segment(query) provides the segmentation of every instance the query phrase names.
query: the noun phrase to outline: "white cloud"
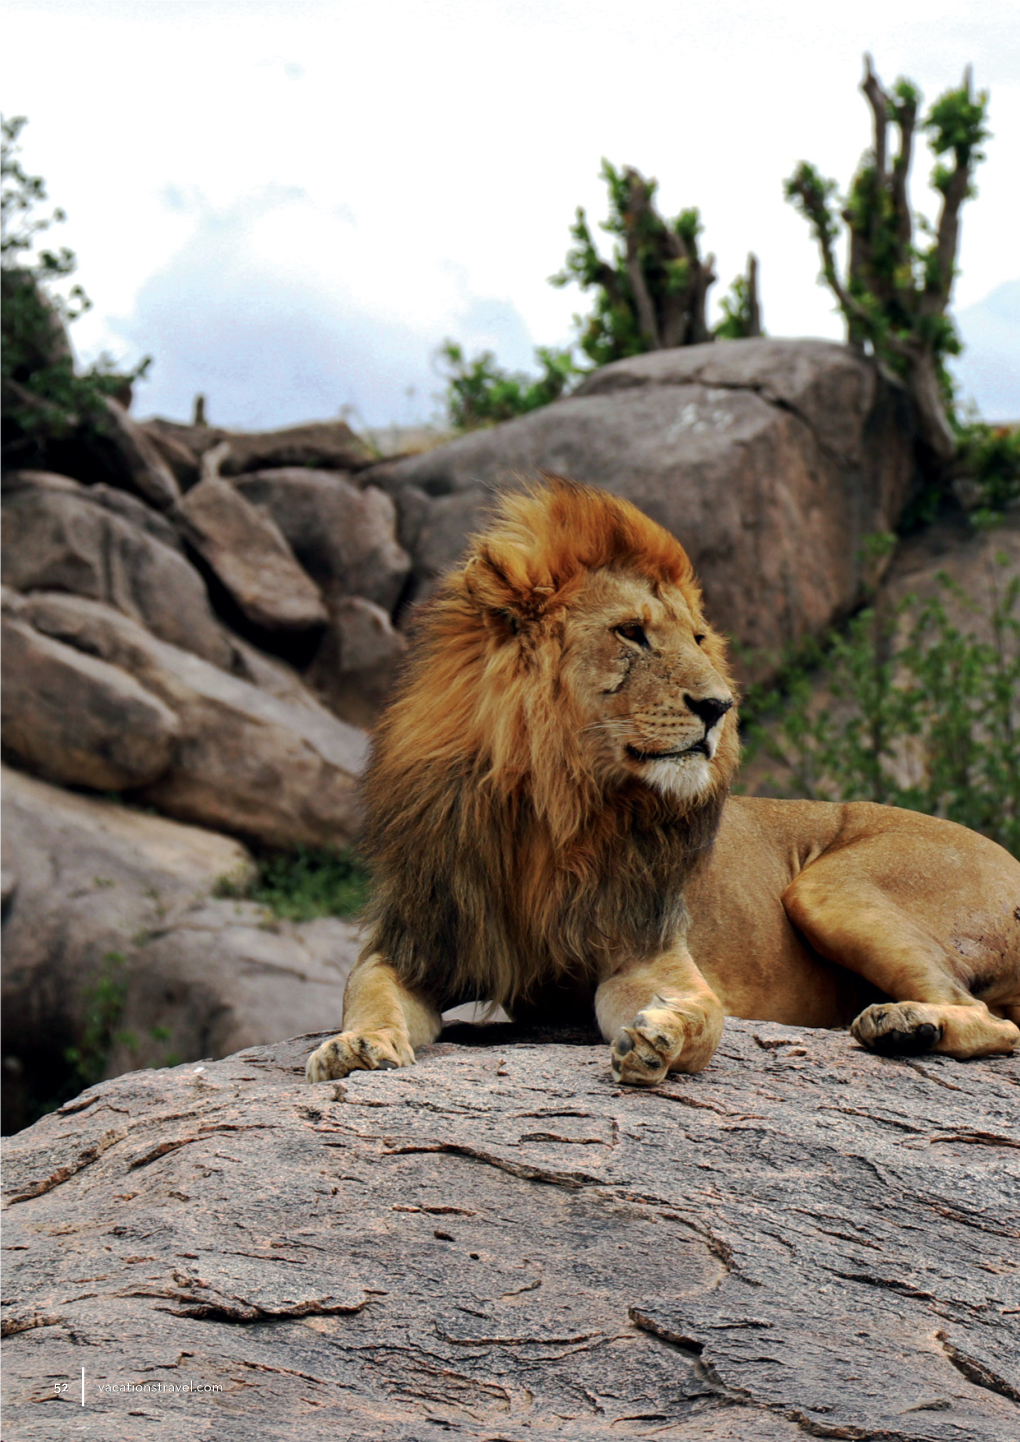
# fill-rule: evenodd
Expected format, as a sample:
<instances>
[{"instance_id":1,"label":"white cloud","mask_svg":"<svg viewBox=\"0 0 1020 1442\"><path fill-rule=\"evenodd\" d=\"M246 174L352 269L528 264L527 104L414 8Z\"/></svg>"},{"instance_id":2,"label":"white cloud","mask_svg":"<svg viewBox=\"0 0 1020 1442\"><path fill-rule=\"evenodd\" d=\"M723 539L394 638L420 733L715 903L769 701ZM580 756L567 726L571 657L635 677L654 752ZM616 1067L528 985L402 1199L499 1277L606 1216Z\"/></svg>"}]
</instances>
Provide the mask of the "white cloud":
<instances>
[{"instance_id":1,"label":"white cloud","mask_svg":"<svg viewBox=\"0 0 1020 1442\"><path fill-rule=\"evenodd\" d=\"M963 396L974 401L983 417L991 421L1020 421L1020 278L1001 284L981 301L959 312L957 322L965 347L964 354L953 362L952 369L959 382Z\"/></svg>"},{"instance_id":2,"label":"white cloud","mask_svg":"<svg viewBox=\"0 0 1020 1442\"><path fill-rule=\"evenodd\" d=\"M528 364L531 343L563 344L584 298L545 283L562 264L575 205L585 204L594 223L605 213L600 156L658 175L665 210L698 204L719 272L718 299L753 248L759 254L764 318L771 333L841 335L807 227L782 198L782 181L802 156L845 184L869 138L868 110L858 91L862 50L870 49L885 80L909 73L931 100L973 61L977 85L991 86L993 139L978 177L981 196L965 210L957 303L967 308L1015 273L1015 175L1020 172L1020 58L1013 0L960 8L957 0L864 0L820 15L816 0L782 0L768 7L745 0L653 0L628 8L605 0L256 0L7 0L2 81L7 111L30 115L24 158L70 215L64 238L80 255L80 277L97 306L75 329L83 352L132 343L156 356L151 395L195 391L182 369L195 358L226 384L233 341L266 356L305 337L305 358L282 367L294 382L238 353L231 396L270 421L277 402L312 407L355 398L385 418L404 411L406 385L434 389L427 354L448 333L471 345L470 320L509 366ZM930 209L925 150L917 160L915 193Z\"/></svg>"},{"instance_id":3,"label":"white cloud","mask_svg":"<svg viewBox=\"0 0 1020 1442\"><path fill-rule=\"evenodd\" d=\"M423 286L421 272L402 267L399 251L373 244L350 213L324 213L298 188L269 187L220 212L198 196L171 202L191 214L194 229L186 244L142 286L127 317L107 319L102 340L113 353L136 355L148 349L156 359L150 378L137 387L137 409L179 416L189 413L195 392L206 393L212 422L253 428L334 415L346 406L370 426L405 422L432 410L432 394L442 388L433 353L446 332L456 334L473 350L490 347L509 363L527 364L533 348L525 324L510 301L473 296L463 268L435 260Z\"/></svg>"}]
</instances>

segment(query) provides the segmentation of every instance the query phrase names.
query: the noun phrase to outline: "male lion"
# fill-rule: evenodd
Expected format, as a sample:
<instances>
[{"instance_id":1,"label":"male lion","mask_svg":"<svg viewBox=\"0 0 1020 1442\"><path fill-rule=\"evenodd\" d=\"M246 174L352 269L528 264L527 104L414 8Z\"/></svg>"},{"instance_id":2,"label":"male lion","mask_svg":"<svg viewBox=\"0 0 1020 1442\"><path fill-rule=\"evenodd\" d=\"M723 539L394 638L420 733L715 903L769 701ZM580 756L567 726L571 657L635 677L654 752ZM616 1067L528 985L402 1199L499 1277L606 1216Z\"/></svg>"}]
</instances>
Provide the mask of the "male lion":
<instances>
[{"instance_id":1,"label":"male lion","mask_svg":"<svg viewBox=\"0 0 1020 1442\"><path fill-rule=\"evenodd\" d=\"M442 1010L474 998L499 1003L514 1017L561 1018L592 1002L618 1081L649 1086L673 1070L696 1072L709 1063L727 1015L820 1028L848 1025L860 1043L878 1052L941 1052L959 1058L1011 1052L1020 1036L1020 865L996 844L953 823L876 805L726 798L739 756L736 713L723 642L705 620L689 561L679 542L623 499L552 477L546 486L503 498L497 518L422 613L402 687L379 724L367 784L367 852L375 874L367 945L346 987L342 1033L315 1049L306 1068L311 1081L414 1063L414 1049L437 1038Z\"/></svg>"}]
</instances>

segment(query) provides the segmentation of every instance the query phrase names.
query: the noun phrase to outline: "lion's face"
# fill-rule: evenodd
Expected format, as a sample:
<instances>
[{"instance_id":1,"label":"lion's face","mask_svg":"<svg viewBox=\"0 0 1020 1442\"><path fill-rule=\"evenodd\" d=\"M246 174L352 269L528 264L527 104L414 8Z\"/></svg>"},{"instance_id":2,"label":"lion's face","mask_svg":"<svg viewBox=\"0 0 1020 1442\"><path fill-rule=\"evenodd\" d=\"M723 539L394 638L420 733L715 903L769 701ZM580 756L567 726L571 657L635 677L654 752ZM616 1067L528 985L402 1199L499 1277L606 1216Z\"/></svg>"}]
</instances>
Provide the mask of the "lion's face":
<instances>
[{"instance_id":1,"label":"lion's face","mask_svg":"<svg viewBox=\"0 0 1020 1442\"><path fill-rule=\"evenodd\" d=\"M689 801L728 784L737 760L736 722L731 691L723 675L725 657L721 639L707 627L694 597L687 597L681 587L660 585L625 571L602 569L590 573L564 620L560 679L581 719L579 742L588 767L609 787L634 779L677 801Z\"/></svg>"}]
</instances>

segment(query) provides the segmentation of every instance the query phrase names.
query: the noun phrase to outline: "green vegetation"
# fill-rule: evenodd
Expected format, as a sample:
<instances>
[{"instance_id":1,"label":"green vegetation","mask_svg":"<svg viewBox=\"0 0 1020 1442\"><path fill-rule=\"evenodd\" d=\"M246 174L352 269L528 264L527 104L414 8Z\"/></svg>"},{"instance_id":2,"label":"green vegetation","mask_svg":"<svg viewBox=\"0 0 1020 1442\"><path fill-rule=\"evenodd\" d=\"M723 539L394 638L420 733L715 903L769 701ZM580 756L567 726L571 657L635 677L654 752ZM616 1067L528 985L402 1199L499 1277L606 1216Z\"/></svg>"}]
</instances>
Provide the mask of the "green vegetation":
<instances>
[{"instance_id":1,"label":"green vegetation","mask_svg":"<svg viewBox=\"0 0 1020 1442\"><path fill-rule=\"evenodd\" d=\"M618 169L603 158L601 174L608 188L609 216L600 227L616 239L608 262L595 245L584 209L579 207L570 231L573 242L561 271L549 279L558 288L572 283L595 294L590 317L575 316L579 347L590 365L576 364L571 351L539 348L535 355L542 369L538 378L504 371L488 351L468 361L459 345L448 339L440 349L440 360L448 374L446 401L449 425L462 431L524 414L564 395L573 380L596 366L652 350L762 334L757 289L757 261L750 255L747 274L736 279L723 305L724 319L713 333L706 321L707 291L716 280L713 255L701 256L698 239L702 229L698 210L690 207L668 221L655 206L657 183L630 167Z\"/></svg>"},{"instance_id":2,"label":"green vegetation","mask_svg":"<svg viewBox=\"0 0 1020 1442\"><path fill-rule=\"evenodd\" d=\"M994 523L1006 508L1020 500L1020 426L992 426L980 421L972 421L960 427L958 491L962 491L971 507L971 519L978 526ZM968 489L973 493L966 497Z\"/></svg>"},{"instance_id":3,"label":"green vegetation","mask_svg":"<svg viewBox=\"0 0 1020 1442\"><path fill-rule=\"evenodd\" d=\"M108 358L78 375L64 328L88 309L90 302L79 284L59 288L76 270L76 258L68 248L37 247L38 236L66 218L60 208L41 216L37 208L47 200L43 178L27 174L19 161L19 138L26 122L24 116L2 120L2 158L0 164L0 214L3 223L0 244L0 276L2 280L2 371L5 448L15 452L19 442L65 437L81 425L102 428L105 398L120 394L149 367L148 357L130 373L117 373Z\"/></svg>"},{"instance_id":4,"label":"green vegetation","mask_svg":"<svg viewBox=\"0 0 1020 1442\"><path fill-rule=\"evenodd\" d=\"M960 86L943 94L920 121L921 94L912 82L900 77L889 94L881 85L867 56L862 90L873 112L873 143L844 197L838 197L836 181L823 178L812 164L802 162L785 184L786 196L808 220L820 249L823 279L833 293L846 320L849 342L869 349L902 378L912 393L929 484L914 519L928 520L952 482L970 481L978 488L968 502L983 512L998 510L1020 495L1017 433L991 436L986 425L962 421L955 412L953 383L944 362L960 352L961 343L948 309L956 273L961 207L975 193L972 178L987 137L988 91L973 94L969 67ZM935 159L931 182L941 201L937 225L913 213L908 190L916 130L925 132ZM849 232L849 256L844 275L834 253L844 222ZM897 135L896 155L890 155L889 128Z\"/></svg>"},{"instance_id":5,"label":"green vegetation","mask_svg":"<svg viewBox=\"0 0 1020 1442\"><path fill-rule=\"evenodd\" d=\"M743 707L749 760L761 754L779 764L787 775L789 794L821 800L872 800L949 818L986 834L1020 857L1020 578L1006 579L1007 556L1001 554L990 582L994 598L984 638L952 620L949 610L978 617L983 611L942 574L942 595L920 604L911 596L889 612L870 607L857 615L847 627L804 649L788 662L778 686L751 688Z\"/></svg>"},{"instance_id":6,"label":"green vegetation","mask_svg":"<svg viewBox=\"0 0 1020 1442\"><path fill-rule=\"evenodd\" d=\"M95 981L84 993L82 1027L79 1044L65 1049L64 1060L73 1070L62 1096L43 1109L52 1110L65 1100L102 1079L115 1037L115 1031L123 1013L126 999L126 983L121 973L125 959L122 953L111 951L104 956L102 969Z\"/></svg>"},{"instance_id":7,"label":"green vegetation","mask_svg":"<svg viewBox=\"0 0 1020 1442\"><path fill-rule=\"evenodd\" d=\"M448 338L440 348L439 357L448 377L446 400L449 424L456 429L466 431L521 415L551 402L564 393L573 377L579 373L569 350L538 348L536 358L543 370L535 380L522 373L510 373L499 367L492 352L484 351L468 362L461 347Z\"/></svg>"},{"instance_id":8,"label":"green vegetation","mask_svg":"<svg viewBox=\"0 0 1020 1442\"><path fill-rule=\"evenodd\" d=\"M714 339L706 319L707 291L716 280L713 255L701 256L698 239L702 229L698 208L686 208L670 221L661 215L654 204L658 181L645 178L631 166L619 170L603 158L601 174L609 194L609 217L600 227L615 238L611 260L607 262L595 246L584 209L579 207L570 233L574 242L562 270L550 279L556 287L573 283L596 294L593 312L587 320L576 316L581 350L595 366L651 350L701 343ZM735 284L735 299L728 304L725 323L727 336L760 334L756 293L755 266L741 282Z\"/></svg>"},{"instance_id":9,"label":"green vegetation","mask_svg":"<svg viewBox=\"0 0 1020 1442\"><path fill-rule=\"evenodd\" d=\"M368 873L352 850L298 848L295 852L272 855L260 861L255 876L238 881L228 876L221 879L215 890L216 895L256 901L269 909L276 917L299 922L330 915L353 916L361 910L368 898L369 890Z\"/></svg>"}]
</instances>

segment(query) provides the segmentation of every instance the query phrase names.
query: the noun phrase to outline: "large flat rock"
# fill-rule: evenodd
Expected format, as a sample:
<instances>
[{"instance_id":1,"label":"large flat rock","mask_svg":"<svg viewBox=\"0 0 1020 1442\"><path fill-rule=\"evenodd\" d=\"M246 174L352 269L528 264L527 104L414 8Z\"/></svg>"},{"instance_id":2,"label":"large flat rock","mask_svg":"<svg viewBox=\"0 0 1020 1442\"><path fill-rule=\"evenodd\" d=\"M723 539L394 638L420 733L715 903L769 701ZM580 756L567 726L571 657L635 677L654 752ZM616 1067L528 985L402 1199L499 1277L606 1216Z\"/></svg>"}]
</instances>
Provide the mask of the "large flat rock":
<instances>
[{"instance_id":1,"label":"large flat rock","mask_svg":"<svg viewBox=\"0 0 1020 1442\"><path fill-rule=\"evenodd\" d=\"M603 1045L544 1043L499 1027L424 1049L416 1067L308 1087L302 1064L318 1036L247 1051L224 1061L125 1075L94 1088L7 1144L5 1397L8 1434L27 1439L313 1439L406 1442L447 1435L500 1442L530 1439L669 1438L771 1442L808 1436L918 1442L1014 1442L1020 1417L1018 1250L1020 1231L1020 1058L967 1062L881 1058L859 1050L846 1035L732 1021L710 1068L648 1092L616 1089Z\"/></svg>"}]
</instances>

